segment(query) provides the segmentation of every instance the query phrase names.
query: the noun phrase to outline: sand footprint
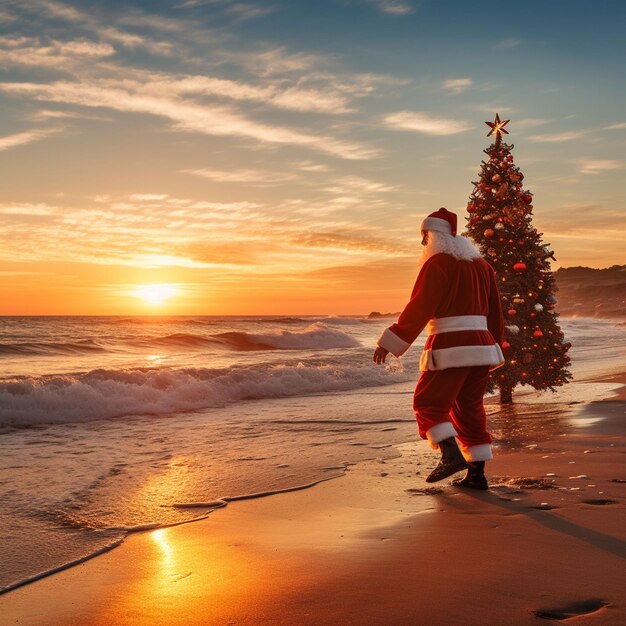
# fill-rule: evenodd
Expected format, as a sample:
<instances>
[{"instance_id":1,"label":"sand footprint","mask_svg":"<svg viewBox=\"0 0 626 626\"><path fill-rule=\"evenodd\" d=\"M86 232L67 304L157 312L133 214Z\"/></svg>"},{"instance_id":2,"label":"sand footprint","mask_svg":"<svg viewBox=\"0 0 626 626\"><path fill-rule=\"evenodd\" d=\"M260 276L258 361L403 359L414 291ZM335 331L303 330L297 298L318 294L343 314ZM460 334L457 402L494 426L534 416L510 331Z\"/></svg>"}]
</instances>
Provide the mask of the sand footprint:
<instances>
[{"instance_id":1,"label":"sand footprint","mask_svg":"<svg viewBox=\"0 0 626 626\"><path fill-rule=\"evenodd\" d=\"M602 505L617 504L617 501L612 499L589 499L581 501L586 504L597 505Z\"/></svg>"},{"instance_id":2,"label":"sand footprint","mask_svg":"<svg viewBox=\"0 0 626 626\"><path fill-rule=\"evenodd\" d=\"M532 611L537 617L548 620L564 621L584 615L589 615L595 613L608 606L608 602L598 599L591 599L572 603L560 608L552 609L539 609Z\"/></svg>"}]
</instances>

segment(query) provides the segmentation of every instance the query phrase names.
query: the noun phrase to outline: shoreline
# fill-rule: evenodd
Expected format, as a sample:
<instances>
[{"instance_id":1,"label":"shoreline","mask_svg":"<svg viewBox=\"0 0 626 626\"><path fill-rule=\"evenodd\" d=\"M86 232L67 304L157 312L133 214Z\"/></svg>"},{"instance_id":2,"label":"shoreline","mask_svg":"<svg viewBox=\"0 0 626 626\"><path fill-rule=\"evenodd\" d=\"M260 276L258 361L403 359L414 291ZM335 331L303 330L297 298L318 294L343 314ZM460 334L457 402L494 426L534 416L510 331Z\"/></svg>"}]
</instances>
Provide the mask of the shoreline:
<instances>
[{"instance_id":1,"label":"shoreline","mask_svg":"<svg viewBox=\"0 0 626 626\"><path fill-rule=\"evenodd\" d=\"M95 581L108 566L116 568L115 562L122 563L121 570L129 570L129 555L140 547L142 567L150 570L150 564L154 559L145 555L145 548L156 540L151 537L163 535L173 536L172 543L184 542L194 537L196 542L194 550L207 551L206 543L224 548L224 536L213 535L216 527L228 536L231 542L236 542L249 535L250 530L242 526L242 518L249 519L269 514L272 510L283 511L289 509L292 523L310 529L311 519L306 516L315 513L315 501L328 501L328 515L337 517L337 512L352 507L345 504L361 497L365 507L378 521L364 520L356 530L353 524L348 523L346 532L359 547L348 560L355 559L359 561L363 558L364 541L358 532L365 531L365 537L377 532L382 527L391 529L385 542L399 543L415 541L415 528L425 532L423 514L439 516L441 504L447 510L448 518L456 518L459 513L464 513L463 508L456 510L456 504L470 500L486 506L484 498L447 487L447 480L432 487L416 486L417 480L407 455L418 456L418 463L433 464L437 455L420 441L394 444L401 456L389 459L366 460L345 468L342 474L317 481L315 490L308 485L266 494L250 494L247 499L233 498L239 501L236 507L221 507L219 511L214 510L201 517L171 526L157 529L131 532L116 546L118 550L109 549L96 560L93 554L80 565L66 566L52 575L46 574L28 583L22 583L0 595L0 607L16 619L35 601L42 601L50 594L58 594L60 587L81 585L87 580ZM489 505L496 498L498 506L507 507L509 517L527 514L529 505L536 515L539 510L544 515L554 508L546 497L546 502L535 502L537 493L544 494L558 492L548 487L549 483L541 482L529 489L505 476L512 474L519 463L526 465L530 462L530 456L536 457L538 451L547 452L543 457L557 455L556 451L566 443L573 449L566 452L577 455L575 463L590 462L596 455L579 450L582 438L590 436L597 443L605 443L610 439L616 439L622 444L623 428L618 427L619 434L598 434L588 427L560 437L555 441L550 440L527 446L524 451L501 451L489 467L496 471L508 470L503 474L491 474L493 487L486 497ZM626 376L622 373L595 378L595 382L609 382L622 384L614 397L585 404L582 413L590 412L611 413L610 421L617 422L619 411L623 411L623 401L626 394ZM286 559L284 566L291 570L292 560L298 560L301 547L294 547L293 542L288 546L279 546ZM611 505L603 508L608 511L615 510L614 504L622 503L619 499L594 493L588 500L611 499ZM68 621L62 623L98 624L97 617L91 614L88 619L72 616L79 621ZM573 537L592 537L600 531L587 532L573 529ZM358 497L358 490L365 488L363 484L374 480L378 486L373 490L368 488ZM318 545L307 550L308 558L320 557ZM47 621L43 615L28 623L39 624L54 623L54 619ZM413 535L402 532L402 524L412 520L408 527L413 528ZM331 542L333 555L340 548L335 535ZM611 534L608 539L596 538L600 544L618 540ZM520 498L510 497L510 490L521 492ZM610 486L615 490L624 489L619 482ZM567 497L577 493L565 487ZM275 536L278 530L274 530L265 540ZM317 572L316 585L320 582L321 573ZM594 510L601 508L596 505L586 504ZM443 516L444 523L449 526L450 520ZM580 406L574 409L573 413L581 413ZM225 523L233 526L226 533ZM604 605L598 610L607 612L608 608ZM136 621L115 622L133 624L141 621ZM561 485L557 491L563 493L565 489ZM303 575L296 566L297 576ZM106 585L106 581L100 578L100 584ZM211 524L211 528L204 528L204 524ZM376 491L384 486L384 488L382 493ZM558 472L543 472L550 475ZM242 534L237 540L237 531ZM615 443L603 447L614 447ZM197 570L203 569L196 563ZM193 554L186 555L193 560ZM346 562L346 567L354 565ZM210 537L203 532L208 530ZM558 454L562 455L565 451L561 450ZM384 552L377 557L385 556ZM534 464L540 460L535 458ZM604 523L603 527L611 526Z\"/></svg>"},{"instance_id":2,"label":"shoreline","mask_svg":"<svg viewBox=\"0 0 626 626\"><path fill-rule=\"evenodd\" d=\"M350 466L367 461L367 458L344 463L340 466L325 469L336 469L339 473L309 481L276 489L220 497L211 501L174 503L168 506L182 510L205 509L198 516L173 522L155 522L132 527L109 527L105 531L126 533L121 537L117 537L108 544L66 563L56 566L0 588L0 597L53 575L78 566L90 560L121 546L130 538L140 533L175 527L205 520L214 512L232 502L262 498L311 488L326 481L344 477ZM486 397L486 407L488 411L488 419L492 421L506 412L515 412L524 407L532 413L533 407L542 408L542 413L546 418L547 412L545 407L552 404L574 414L577 409L558 402L544 402L539 405L522 401L526 397L531 397L543 392L521 388L517 393L518 402L501 408L496 395ZM298 398L322 398L326 399L330 396L338 396L387 393L406 395L412 393L414 381L402 383L395 382L385 386L376 386L350 390L312 394ZM604 375L591 374L575 382L617 383L624 386L613 392L626 398L626 374L617 373ZM415 442L429 448L411 430L410 438L386 445L389 449ZM394 423L414 424L414 418L410 419L393 419L367 420L367 424L378 423L385 425ZM517 448L503 446L501 441L499 446L496 442L497 455L510 454ZM250 400L246 402L254 403L264 400ZM271 402L289 399L277 398ZM381 391L389 386L391 391ZM524 413L516 417L528 417ZM573 405L580 403L572 401Z\"/></svg>"}]
</instances>

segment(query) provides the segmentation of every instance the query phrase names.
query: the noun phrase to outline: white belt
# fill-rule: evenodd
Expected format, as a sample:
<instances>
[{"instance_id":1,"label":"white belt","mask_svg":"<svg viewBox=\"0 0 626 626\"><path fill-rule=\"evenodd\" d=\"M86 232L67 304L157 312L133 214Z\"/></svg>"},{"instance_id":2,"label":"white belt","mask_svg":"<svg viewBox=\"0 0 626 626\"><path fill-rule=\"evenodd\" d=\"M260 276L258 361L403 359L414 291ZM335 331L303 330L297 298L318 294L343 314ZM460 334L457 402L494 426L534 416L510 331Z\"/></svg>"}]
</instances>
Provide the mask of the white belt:
<instances>
[{"instance_id":1,"label":"white belt","mask_svg":"<svg viewBox=\"0 0 626 626\"><path fill-rule=\"evenodd\" d=\"M486 316L478 315L463 315L461 316L455 316L440 318L434 318L430 320L427 326L428 334L433 335L451 332L476 330L477 331L487 331L488 329Z\"/></svg>"}]
</instances>

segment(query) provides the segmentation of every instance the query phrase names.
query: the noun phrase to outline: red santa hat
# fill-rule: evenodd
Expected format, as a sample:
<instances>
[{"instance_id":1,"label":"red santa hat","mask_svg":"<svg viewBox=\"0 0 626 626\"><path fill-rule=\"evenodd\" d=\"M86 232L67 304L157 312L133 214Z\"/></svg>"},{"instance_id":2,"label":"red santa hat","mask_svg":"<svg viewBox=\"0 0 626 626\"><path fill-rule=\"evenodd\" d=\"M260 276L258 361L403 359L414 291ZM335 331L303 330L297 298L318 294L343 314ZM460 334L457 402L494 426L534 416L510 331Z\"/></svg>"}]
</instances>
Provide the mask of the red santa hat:
<instances>
[{"instance_id":1,"label":"red santa hat","mask_svg":"<svg viewBox=\"0 0 626 626\"><path fill-rule=\"evenodd\" d=\"M445 208L441 208L426 217L421 224L421 231L436 231L445 233L456 237L457 229L457 218L456 214L449 211Z\"/></svg>"}]
</instances>

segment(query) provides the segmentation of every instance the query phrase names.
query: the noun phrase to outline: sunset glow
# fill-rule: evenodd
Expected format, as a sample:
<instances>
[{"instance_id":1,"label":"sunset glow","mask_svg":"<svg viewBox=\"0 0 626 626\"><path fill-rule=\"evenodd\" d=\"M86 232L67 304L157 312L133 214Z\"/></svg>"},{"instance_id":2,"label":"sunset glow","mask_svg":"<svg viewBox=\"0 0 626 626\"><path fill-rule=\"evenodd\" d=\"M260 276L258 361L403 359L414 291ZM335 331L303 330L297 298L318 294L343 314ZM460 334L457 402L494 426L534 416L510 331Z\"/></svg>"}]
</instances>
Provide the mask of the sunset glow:
<instances>
[{"instance_id":1,"label":"sunset glow","mask_svg":"<svg viewBox=\"0 0 626 626\"><path fill-rule=\"evenodd\" d=\"M625 212L623 198L626 140L622 62L615 50L622 37L615 5L598 7L598 26L590 30L583 4L541 6L542 18L521 33L518 7L460 2L451 15L431 3L388 3L376 0L301 2L212 2L94 3L31 0L4 4L0 16L0 99L3 109L0 156L4 182L0 191L0 314L142 314L149 307L167 307L167 314L271 314L366 313L372 310L398 310L411 287L420 250L419 224L423 216L443 205L457 212L464 228L465 207L488 143L483 124L497 113L508 122L506 136L535 200L534 223L555 251L559 266L605 267L623 262ZM159 286L186 285L179 293ZM129 298L129 284L142 286Z\"/></svg>"},{"instance_id":2,"label":"sunset glow","mask_svg":"<svg viewBox=\"0 0 626 626\"><path fill-rule=\"evenodd\" d=\"M168 300L177 293L176 289L169 285L161 284L155 284L151 285L146 285L138 288L133 294L143 299L148 303L155 306L161 305L167 300Z\"/></svg>"}]
</instances>

